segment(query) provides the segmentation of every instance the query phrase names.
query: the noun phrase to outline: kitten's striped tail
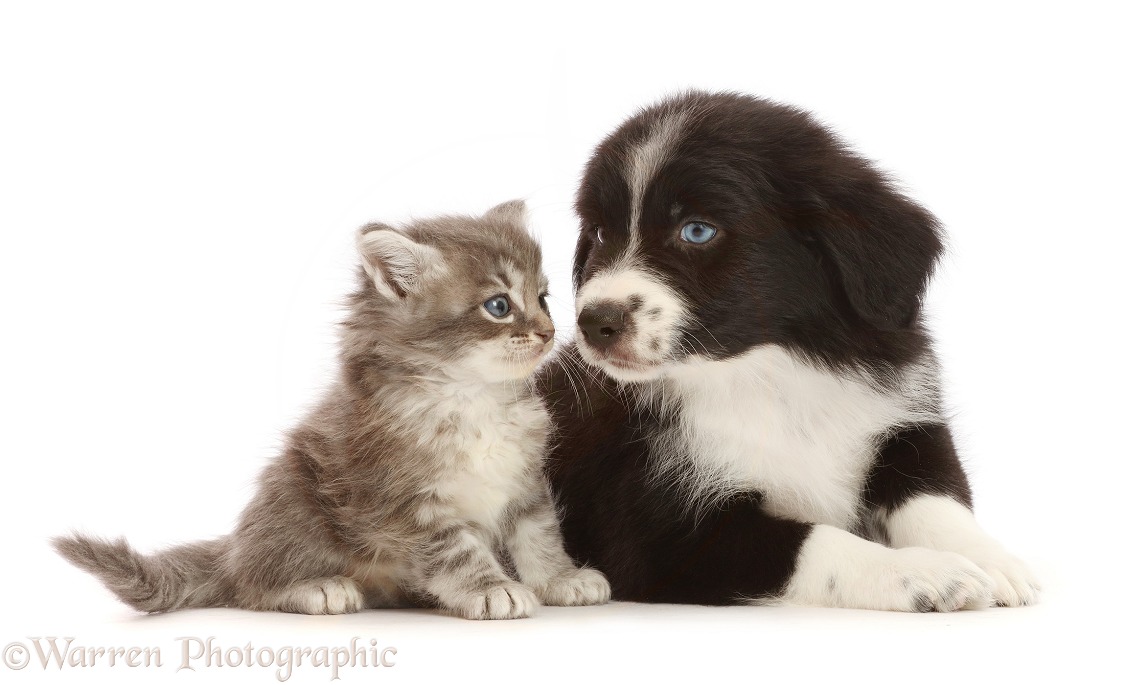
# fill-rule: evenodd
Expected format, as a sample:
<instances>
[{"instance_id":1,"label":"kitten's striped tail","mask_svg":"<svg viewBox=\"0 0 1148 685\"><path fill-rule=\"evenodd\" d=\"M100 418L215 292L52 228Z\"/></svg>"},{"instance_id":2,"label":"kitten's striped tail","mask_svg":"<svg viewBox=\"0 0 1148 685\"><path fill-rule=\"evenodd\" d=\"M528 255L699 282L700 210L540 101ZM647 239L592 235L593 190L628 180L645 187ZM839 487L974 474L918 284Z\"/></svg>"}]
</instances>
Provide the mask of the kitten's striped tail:
<instances>
[{"instance_id":1,"label":"kitten's striped tail","mask_svg":"<svg viewBox=\"0 0 1148 685\"><path fill-rule=\"evenodd\" d=\"M231 601L232 593L220 572L221 561L228 545L228 537L180 545L151 555L143 555L132 548L123 537L113 541L73 533L72 535L53 538L51 542L56 551L74 565L93 574L125 603L142 612L155 613L183 608L227 606Z\"/></svg>"}]
</instances>

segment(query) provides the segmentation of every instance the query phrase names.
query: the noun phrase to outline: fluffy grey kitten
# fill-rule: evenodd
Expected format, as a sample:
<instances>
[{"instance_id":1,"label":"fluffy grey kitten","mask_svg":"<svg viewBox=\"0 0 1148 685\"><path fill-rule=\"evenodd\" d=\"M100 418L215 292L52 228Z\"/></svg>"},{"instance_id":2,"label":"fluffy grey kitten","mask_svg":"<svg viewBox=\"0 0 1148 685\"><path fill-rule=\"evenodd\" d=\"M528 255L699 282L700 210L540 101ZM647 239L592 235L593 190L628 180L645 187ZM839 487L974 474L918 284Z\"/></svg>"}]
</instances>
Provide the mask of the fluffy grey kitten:
<instances>
[{"instance_id":1,"label":"fluffy grey kitten","mask_svg":"<svg viewBox=\"0 0 1148 685\"><path fill-rule=\"evenodd\" d=\"M541 469L550 424L545 409L532 392L529 375L554 342L539 247L524 228L524 204L513 200L475 218L453 216L415 222L401 230L377 223L362 228L357 242L362 264L360 288L352 295L341 341L341 376L315 410L291 433L285 450L267 468L234 533L218 539L182 545L145 557L122 540L107 541L79 535L53 539L56 549L72 563L92 573L127 604L146 613L215 606L321 614L350 613L364 607L436 606L472 620L529 617L539 605L587 605L607 602L610 588L601 572L576 566L563 549L553 503Z\"/></svg>"}]
</instances>

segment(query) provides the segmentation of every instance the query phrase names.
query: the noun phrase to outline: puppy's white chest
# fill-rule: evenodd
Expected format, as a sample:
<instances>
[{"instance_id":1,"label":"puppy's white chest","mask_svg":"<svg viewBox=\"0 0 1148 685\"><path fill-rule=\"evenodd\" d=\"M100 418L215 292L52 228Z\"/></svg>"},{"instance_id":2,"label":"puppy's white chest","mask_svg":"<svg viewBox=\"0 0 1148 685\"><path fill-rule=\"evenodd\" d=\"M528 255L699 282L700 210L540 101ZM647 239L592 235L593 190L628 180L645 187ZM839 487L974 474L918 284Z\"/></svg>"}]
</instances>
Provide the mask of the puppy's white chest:
<instances>
[{"instance_id":1,"label":"puppy's white chest","mask_svg":"<svg viewBox=\"0 0 1148 685\"><path fill-rule=\"evenodd\" d=\"M856 525L862 488L873 459L876 439L904 419L903 398L881 393L861 382L811 367L776 347L766 346L725 362L704 362L674 378L681 401L677 438L681 457L697 488L710 488L717 493L746 488L763 492L766 512L785 518L852 528Z\"/></svg>"}]
</instances>

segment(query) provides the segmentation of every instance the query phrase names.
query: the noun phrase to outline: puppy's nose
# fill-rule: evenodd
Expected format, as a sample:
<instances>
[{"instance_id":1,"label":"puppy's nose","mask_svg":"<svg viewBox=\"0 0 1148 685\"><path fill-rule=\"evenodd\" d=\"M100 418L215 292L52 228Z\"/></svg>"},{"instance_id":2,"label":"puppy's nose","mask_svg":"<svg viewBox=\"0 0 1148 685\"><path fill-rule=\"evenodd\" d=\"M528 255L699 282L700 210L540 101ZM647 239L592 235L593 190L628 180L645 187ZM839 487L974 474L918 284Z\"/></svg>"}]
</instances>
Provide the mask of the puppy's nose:
<instances>
[{"instance_id":1,"label":"puppy's nose","mask_svg":"<svg viewBox=\"0 0 1148 685\"><path fill-rule=\"evenodd\" d=\"M604 301L585 307L579 315L577 322L587 342L597 349L604 351L614 345L625 331L625 308L621 302Z\"/></svg>"}]
</instances>

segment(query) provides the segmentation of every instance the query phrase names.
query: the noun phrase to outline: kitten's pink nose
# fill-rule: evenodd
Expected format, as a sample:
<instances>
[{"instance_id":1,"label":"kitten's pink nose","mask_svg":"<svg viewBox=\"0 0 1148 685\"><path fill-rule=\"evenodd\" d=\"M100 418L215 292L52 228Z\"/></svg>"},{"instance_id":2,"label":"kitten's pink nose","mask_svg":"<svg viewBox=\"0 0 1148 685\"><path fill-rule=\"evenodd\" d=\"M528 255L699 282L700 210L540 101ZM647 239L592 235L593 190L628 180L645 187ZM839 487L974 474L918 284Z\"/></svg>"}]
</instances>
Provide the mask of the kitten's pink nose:
<instances>
[{"instance_id":1,"label":"kitten's pink nose","mask_svg":"<svg viewBox=\"0 0 1148 685\"><path fill-rule=\"evenodd\" d=\"M544 344L553 338L554 334L554 330L553 328L545 330L539 331L535 331L534 334L540 338L543 344Z\"/></svg>"}]
</instances>

